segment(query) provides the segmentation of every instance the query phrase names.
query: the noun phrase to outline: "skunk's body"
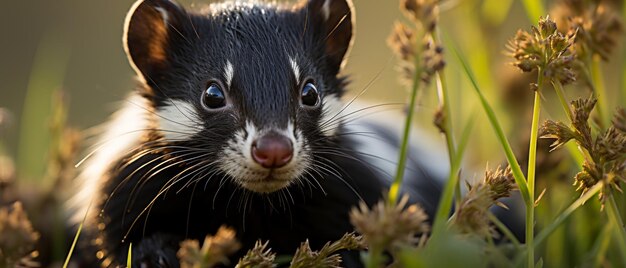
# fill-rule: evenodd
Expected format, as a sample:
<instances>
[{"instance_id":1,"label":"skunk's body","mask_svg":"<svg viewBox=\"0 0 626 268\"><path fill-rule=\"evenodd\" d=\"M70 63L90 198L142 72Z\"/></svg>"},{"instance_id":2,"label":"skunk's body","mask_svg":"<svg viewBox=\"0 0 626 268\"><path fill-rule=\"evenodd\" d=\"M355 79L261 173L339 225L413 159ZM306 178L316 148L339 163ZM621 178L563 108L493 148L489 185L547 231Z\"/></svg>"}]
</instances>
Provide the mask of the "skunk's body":
<instances>
[{"instance_id":1,"label":"skunk's body","mask_svg":"<svg viewBox=\"0 0 626 268\"><path fill-rule=\"evenodd\" d=\"M388 188L396 168L401 120L387 117L387 124L377 123L346 111L359 109L340 102L346 81L338 76L352 41L353 16L350 2L345 0L313 0L293 6L247 3L214 4L199 13L191 13L166 0L146 0L135 3L126 21L125 49L142 82L109 123L94 155L83 164L82 185L74 201L75 220L79 223L91 203L86 222L89 247L96 249L92 253L104 267L125 263L129 244L133 244L133 264L138 267L177 267L176 253L181 240L188 238L201 239L223 225L235 228L244 253L258 240L269 240L271 249L279 254L292 254L300 243L308 239L314 249L353 230L347 213L362 200L370 205L379 200ZM446 174L445 159L433 155L433 150L415 144L410 152L403 192L410 194L411 202L420 203L432 216L438 202L442 179ZM345 254L346 266L356 260Z\"/></svg>"}]
</instances>

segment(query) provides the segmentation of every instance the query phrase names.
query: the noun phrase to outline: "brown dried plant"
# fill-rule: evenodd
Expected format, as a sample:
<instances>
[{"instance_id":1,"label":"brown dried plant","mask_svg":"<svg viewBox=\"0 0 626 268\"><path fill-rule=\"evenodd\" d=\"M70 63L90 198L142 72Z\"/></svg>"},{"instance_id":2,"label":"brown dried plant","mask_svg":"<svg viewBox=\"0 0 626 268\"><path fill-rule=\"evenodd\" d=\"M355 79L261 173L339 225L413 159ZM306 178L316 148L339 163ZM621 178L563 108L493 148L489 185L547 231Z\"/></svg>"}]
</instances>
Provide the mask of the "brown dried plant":
<instances>
[{"instance_id":1,"label":"brown dried plant","mask_svg":"<svg viewBox=\"0 0 626 268\"><path fill-rule=\"evenodd\" d=\"M511 172L511 168L502 169L499 167L494 170L486 170L484 180L474 185L468 185L469 192L463 198L456 210L455 215L452 222L461 233L474 233L486 237L496 235L491 225L487 216L489 208L496 205L506 208L504 204L499 201L499 199L510 196L511 192L516 189L515 181Z\"/></svg>"},{"instance_id":2,"label":"brown dried plant","mask_svg":"<svg viewBox=\"0 0 626 268\"><path fill-rule=\"evenodd\" d=\"M181 267L186 268L212 267L218 264L229 264L229 256L239 250L241 246L239 242L236 239L234 230L228 227L222 226L218 230L214 236L206 236L201 248L198 240L187 240L183 241L177 255L180 260Z\"/></svg>"}]
</instances>

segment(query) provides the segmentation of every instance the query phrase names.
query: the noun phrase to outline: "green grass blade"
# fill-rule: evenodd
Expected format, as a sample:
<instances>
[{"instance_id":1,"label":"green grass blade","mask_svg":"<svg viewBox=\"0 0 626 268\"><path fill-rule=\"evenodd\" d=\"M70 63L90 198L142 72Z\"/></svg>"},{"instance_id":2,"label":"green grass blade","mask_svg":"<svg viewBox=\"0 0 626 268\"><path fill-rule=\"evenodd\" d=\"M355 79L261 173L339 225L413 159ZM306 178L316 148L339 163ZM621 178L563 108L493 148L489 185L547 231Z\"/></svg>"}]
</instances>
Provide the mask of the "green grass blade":
<instances>
[{"instance_id":1,"label":"green grass blade","mask_svg":"<svg viewBox=\"0 0 626 268\"><path fill-rule=\"evenodd\" d=\"M475 116L472 116L470 120L466 124L463 130L462 136L458 146L456 154L453 159L451 165L450 173L443 192L437 212L435 217L433 229L433 236L434 236L444 231L445 223L447 222L449 213L451 209L454 195L456 187L459 183L459 171L461 164L463 155L468 142L471 131L474 125L474 120Z\"/></svg>"},{"instance_id":2,"label":"green grass blade","mask_svg":"<svg viewBox=\"0 0 626 268\"><path fill-rule=\"evenodd\" d=\"M418 55L422 52L418 49L416 55L414 64L415 66L415 70L407 114L405 120L403 135L402 140L397 167L397 170L395 178L389 190L388 202L393 204L397 202L399 190L403 179L405 169L406 157L409 143L410 131L412 125L414 112L416 107L418 96L421 91L420 89L422 73L421 62L422 58Z\"/></svg>"},{"instance_id":3,"label":"green grass blade","mask_svg":"<svg viewBox=\"0 0 626 268\"><path fill-rule=\"evenodd\" d=\"M534 267L534 246L533 242L534 236L534 226L535 222L534 217L534 200L535 196L534 195L536 168L536 158L537 150L538 130L541 102L540 94L541 86L543 83L543 77L541 69L539 70L538 81L539 89L534 94L534 100L532 120L530 137L529 148L529 154L527 179L529 194L533 205L526 206L526 240L528 255L527 263L529 268Z\"/></svg>"},{"instance_id":4,"label":"green grass blade","mask_svg":"<svg viewBox=\"0 0 626 268\"><path fill-rule=\"evenodd\" d=\"M448 42L453 45L451 46L461 64L465 73L469 79L475 91L479 97L483 108L488 117L490 123L496 133L498 139L505 153L508 162L511 167L513 175L526 205L530 206L534 205L531 199L528 187L526 183L526 179L517 160L509 142L505 135L503 130L497 119L495 113L482 93L467 62L464 57L454 44L453 42Z\"/></svg>"},{"instance_id":5,"label":"green grass blade","mask_svg":"<svg viewBox=\"0 0 626 268\"><path fill-rule=\"evenodd\" d=\"M80 235L83 226L85 222L93 201L94 200L91 200L89 205L79 226L71 246L69 252L68 252L64 263L63 268L67 268L72 255Z\"/></svg>"},{"instance_id":6,"label":"green grass blade","mask_svg":"<svg viewBox=\"0 0 626 268\"><path fill-rule=\"evenodd\" d=\"M129 245L128 253L127 258L127 268L131 268L132 266L132 241Z\"/></svg>"},{"instance_id":7,"label":"green grass blade","mask_svg":"<svg viewBox=\"0 0 626 268\"><path fill-rule=\"evenodd\" d=\"M545 240L575 211L583 205L590 199L594 196L602 189L603 185L602 183L598 183L587 191L587 192L577 199L548 225L541 230L534 238L534 247L538 247ZM525 259L527 252L523 251L516 259L516 263L515 267L519 267L520 262Z\"/></svg>"}]
</instances>

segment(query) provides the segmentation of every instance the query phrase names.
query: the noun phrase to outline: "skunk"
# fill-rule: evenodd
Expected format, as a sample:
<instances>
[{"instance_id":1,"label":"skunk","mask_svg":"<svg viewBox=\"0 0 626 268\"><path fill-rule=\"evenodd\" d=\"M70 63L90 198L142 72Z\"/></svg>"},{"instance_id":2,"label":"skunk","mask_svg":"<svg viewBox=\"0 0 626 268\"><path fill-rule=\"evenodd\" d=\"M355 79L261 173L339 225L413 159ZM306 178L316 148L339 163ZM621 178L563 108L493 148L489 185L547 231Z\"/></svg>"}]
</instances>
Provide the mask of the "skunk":
<instances>
[{"instance_id":1,"label":"skunk","mask_svg":"<svg viewBox=\"0 0 626 268\"><path fill-rule=\"evenodd\" d=\"M381 199L391 184L395 173L400 141L401 115L362 116L369 108L360 106L352 99L343 99L348 81L342 70L354 38L354 12L351 0L310 0L297 3L227 2L210 4L203 9L190 11L169 0L140 0L133 5L126 19L123 41L129 62L138 75L139 84L105 125L95 150L81 166L80 183L70 207L74 223L84 222L82 255L105 267L125 264L131 242L133 267L179 267L176 253L182 240L203 238L223 226L234 228L242 245L241 252L233 257L233 263L258 240L269 241L269 247L278 254L291 254L307 239L314 250L354 229L349 220L349 211L361 202L371 205ZM429 215L434 215L448 168L447 158L426 137L414 130L401 192L410 196L410 202L420 204ZM344 266L359 266L359 255L353 252L343 252Z\"/></svg>"}]
</instances>

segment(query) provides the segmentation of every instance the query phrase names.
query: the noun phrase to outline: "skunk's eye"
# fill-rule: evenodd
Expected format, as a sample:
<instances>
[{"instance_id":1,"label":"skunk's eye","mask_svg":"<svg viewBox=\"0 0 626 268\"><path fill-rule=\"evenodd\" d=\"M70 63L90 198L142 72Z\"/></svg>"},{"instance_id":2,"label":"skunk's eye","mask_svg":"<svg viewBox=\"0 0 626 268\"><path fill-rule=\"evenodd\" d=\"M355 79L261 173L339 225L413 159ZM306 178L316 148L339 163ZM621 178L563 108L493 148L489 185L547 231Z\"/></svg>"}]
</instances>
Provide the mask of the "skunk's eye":
<instances>
[{"instance_id":1,"label":"skunk's eye","mask_svg":"<svg viewBox=\"0 0 626 268\"><path fill-rule=\"evenodd\" d=\"M317 106L319 102L319 95L318 91L316 87L313 83L314 82L310 81L306 83L302 89L301 96L301 101L302 105L313 107Z\"/></svg>"},{"instance_id":2,"label":"skunk's eye","mask_svg":"<svg viewBox=\"0 0 626 268\"><path fill-rule=\"evenodd\" d=\"M218 109L224 107L226 104L226 99L224 94L219 85L215 83L211 83L203 93L201 100L203 106L207 109Z\"/></svg>"}]
</instances>

